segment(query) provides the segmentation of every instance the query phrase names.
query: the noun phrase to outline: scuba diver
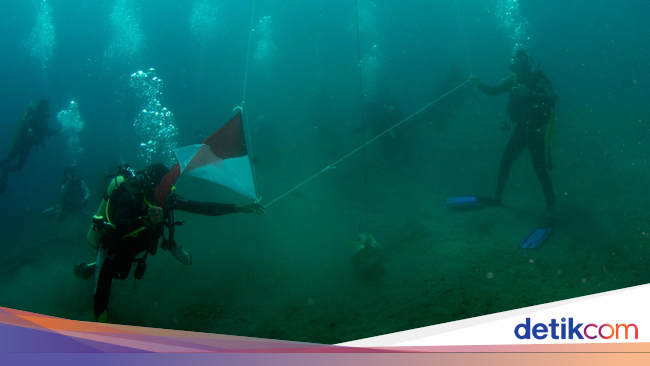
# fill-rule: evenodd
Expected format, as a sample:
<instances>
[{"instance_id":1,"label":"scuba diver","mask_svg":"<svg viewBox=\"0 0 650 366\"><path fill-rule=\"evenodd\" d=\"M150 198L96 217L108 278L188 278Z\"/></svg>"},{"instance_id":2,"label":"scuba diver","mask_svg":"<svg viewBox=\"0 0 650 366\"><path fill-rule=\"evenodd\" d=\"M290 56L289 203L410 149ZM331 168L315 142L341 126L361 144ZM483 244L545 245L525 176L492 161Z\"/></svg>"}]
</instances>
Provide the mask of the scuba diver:
<instances>
[{"instance_id":1,"label":"scuba diver","mask_svg":"<svg viewBox=\"0 0 650 366\"><path fill-rule=\"evenodd\" d=\"M554 117L554 108L557 97L553 91L550 81L538 67L533 71L531 58L523 48L516 48L509 66L512 73L510 77L502 80L497 86L486 86L475 76L470 76L470 82L488 95L495 95L510 92L507 110L507 119L502 125L502 130L509 130L509 121L516 125L501 160L496 191L493 197L469 196L460 196L447 198L445 203L449 208L472 209L500 204L505 186L512 166L524 149L528 147L536 174L541 184L546 203L548 214L542 223L533 228L520 244L521 249L536 249L549 239L554 231L555 196L548 170L552 169L552 158L550 152L550 140ZM548 157L545 151L548 147Z\"/></svg>"},{"instance_id":2,"label":"scuba diver","mask_svg":"<svg viewBox=\"0 0 650 366\"><path fill-rule=\"evenodd\" d=\"M76 213L83 213L86 209L90 193L84 181L80 179L76 170L72 167L67 167L64 169L60 197L60 204L56 205L52 208L43 212L46 212L56 208L57 220L60 221L64 221L70 215Z\"/></svg>"},{"instance_id":3,"label":"scuba diver","mask_svg":"<svg viewBox=\"0 0 650 366\"><path fill-rule=\"evenodd\" d=\"M483 92L489 95L496 95L504 93L510 93L507 109L507 119L501 126L504 131L510 129L509 122L516 125L501 160L496 191L492 199L484 199L483 203L500 204L505 187L512 165L527 146L531 156L535 172L541 184L548 212L547 222L553 223L555 204L555 196L548 170L552 168L552 160L549 152L547 161L546 149L545 129L552 125L554 108L557 97L553 91L550 81L539 68L533 69L533 63L528 53L522 48L516 48L509 65L512 74L495 86L488 86L482 83L478 77L470 76L471 83Z\"/></svg>"},{"instance_id":4,"label":"scuba diver","mask_svg":"<svg viewBox=\"0 0 650 366\"><path fill-rule=\"evenodd\" d=\"M149 254L156 255L158 243L162 237L161 249L168 250L182 263L186 265L191 264L191 255L184 250L174 240L174 228L185 223L174 221L173 209L210 216L217 216L235 213L264 213L264 207L257 203L251 203L242 205L200 202L188 200L171 192L164 203L163 207L158 206L155 189L169 170L164 164L151 164L141 174L137 174L126 165L111 184L99 210L107 215L103 217L96 215L93 219L93 230L95 234L87 236L92 246L97 243L97 261L92 264L75 265L75 275L84 278L95 278L94 301L94 319L99 322L106 322L112 279L123 280L127 278L133 264L137 263L134 273L135 279L141 279L146 269L146 259ZM164 236L164 227L168 227L168 236ZM140 253L144 253L143 257L137 258Z\"/></svg>"},{"instance_id":5,"label":"scuba diver","mask_svg":"<svg viewBox=\"0 0 650 366\"><path fill-rule=\"evenodd\" d=\"M45 147L44 142L45 138L60 133L59 129L50 131L47 121L49 115L49 106L47 100L41 100L36 108L30 105L24 115L20 123L12 143L12 148L6 157L0 161L0 168L3 169L0 178L0 194L3 194L7 185L9 171L18 172L22 170L29 156L32 146L38 147L39 146ZM17 156L19 161L16 165L8 166Z\"/></svg>"}]
</instances>

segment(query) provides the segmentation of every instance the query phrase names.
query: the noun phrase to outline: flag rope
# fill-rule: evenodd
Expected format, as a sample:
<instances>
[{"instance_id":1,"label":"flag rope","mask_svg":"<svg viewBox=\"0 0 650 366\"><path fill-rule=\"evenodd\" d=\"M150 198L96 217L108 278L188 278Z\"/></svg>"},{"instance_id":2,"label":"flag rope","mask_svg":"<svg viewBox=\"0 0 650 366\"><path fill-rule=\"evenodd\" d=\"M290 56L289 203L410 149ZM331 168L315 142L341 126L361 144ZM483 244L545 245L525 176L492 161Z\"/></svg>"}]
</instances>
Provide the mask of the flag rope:
<instances>
[{"instance_id":1,"label":"flag rope","mask_svg":"<svg viewBox=\"0 0 650 366\"><path fill-rule=\"evenodd\" d=\"M255 197L258 198L256 170L255 169L253 155L253 146L250 131L248 115L246 109L246 97L248 77L249 70L250 56L254 18L255 4L255 0L252 1L251 16L249 31L249 37L248 41L246 62L243 93L241 106L239 108L243 116L243 122L246 127L246 140L249 160L253 176L253 181L255 192Z\"/></svg>"},{"instance_id":2,"label":"flag rope","mask_svg":"<svg viewBox=\"0 0 650 366\"><path fill-rule=\"evenodd\" d=\"M265 208L291 193L302 186L328 170L336 168L336 164L337 164L365 147L379 138L422 112L442 99L469 83L469 78L468 80L459 85L422 108L404 119L365 143L341 158L337 160L309 178L270 202L264 206Z\"/></svg>"},{"instance_id":3,"label":"flag rope","mask_svg":"<svg viewBox=\"0 0 650 366\"><path fill-rule=\"evenodd\" d=\"M243 104L246 98L247 86L249 66L250 55L250 51L252 40L253 25L254 19L255 0L253 0L252 5L251 13L251 17L249 31L249 36L247 50L247 54L245 71L244 82L244 87L242 99Z\"/></svg>"}]
</instances>

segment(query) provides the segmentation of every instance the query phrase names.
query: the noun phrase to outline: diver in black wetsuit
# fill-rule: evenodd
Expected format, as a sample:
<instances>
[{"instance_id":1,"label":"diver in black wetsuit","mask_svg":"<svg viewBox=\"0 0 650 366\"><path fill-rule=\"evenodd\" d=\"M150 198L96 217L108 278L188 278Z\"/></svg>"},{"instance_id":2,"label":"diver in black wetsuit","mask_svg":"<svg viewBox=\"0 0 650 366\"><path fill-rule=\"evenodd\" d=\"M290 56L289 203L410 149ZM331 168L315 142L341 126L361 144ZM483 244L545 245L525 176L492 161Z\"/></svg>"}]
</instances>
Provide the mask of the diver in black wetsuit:
<instances>
[{"instance_id":1,"label":"diver in black wetsuit","mask_svg":"<svg viewBox=\"0 0 650 366\"><path fill-rule=\"evenodd\" d=\"M72 167L68 166L64 170L63 178L60 197L60 204L55 206L57 209L57 221L65 221L68 216L77 213L83 213L87 206L90 193L84 181L79 176L76 170Z\"/></svg>"},{"instance_id":2,"label":"diver in black wetsuit","mask_svg":"<svg viewBox=\"0 0 650 366\"><path fill-rule=\"evenodd\" d=\"M45 100L41 100L36 108L30 105L22 119L13 140L11 149L6 157L0 161L0 168L3 168L0 177L0 194L3 194L6 188L9 171L18 172L22 170L29 156L32 146L36 147L40 146L44 147L44 141L46 137L49 137L60 132L60 130L54 130L50 131L47 121L50 111L48 102ZM10 166L7 165L18 157L18 164Z\"/></svg>"},{"instance_id":3,"label":"diver in black wetsuit","mask_svg":"<svg viewBox=\"0 0 650 366\"><path fill-rule=\"evenodd\" d=\"M217 216L235 213L253 213L262 214L265 210L259 203L252 203L242 205L200 202L185 199L173 193L167 199L163 207L157 207L154 189L168 171L163 164L153 164L147 168L141 176L129 179L112 192L107 210L110 216L106 219L112 226L99 241L96 263L91 265L82 264L74 267L77 276L88 278L94 273L95 280L94 303L94 313L96 321L106 322L106 311L109 301L112 279L126 279L134 262L138 263L133 277L142 279L146 266L145 261L148 254L155 255L160 238L164 237L160 248L170 251L180 261L186 260L184 264L191 264L191 257L173 241L173 227L180 224L173 221L173 209L210 216ZM163 235L164 227L168 227L170 234L166 239ZM145 255L141 258L135 258L144 251Z\"/></svg>"},{"instance_id":4,"label":"diver in black wetsuit","mask_svg":"<svg viewBox=\"0 0 650 366\"><path fill-rule=\"evenodd\" d=\"M497 187L493 198L496 204L500 203L505 186L512 166L524 149L528 146L536 174L541 183L549 214L552 220L555 207L555 196L552 184L547 168L545 149L545 126L553 117L553 109L557 98L553 92L550 82L546 76L539 70L533 71L531 58L526 51L520 48L515 50L509 67L512 72L511 77L504 79L496 86L488 86L484 84L475 76L470 76L471 83L488 95L496 95L508 92L510 93L507 111L508 118L501 127L505 130L509 128L508 121L517 125L509 141L500 164Z\"/></svg>"}]
</instances>

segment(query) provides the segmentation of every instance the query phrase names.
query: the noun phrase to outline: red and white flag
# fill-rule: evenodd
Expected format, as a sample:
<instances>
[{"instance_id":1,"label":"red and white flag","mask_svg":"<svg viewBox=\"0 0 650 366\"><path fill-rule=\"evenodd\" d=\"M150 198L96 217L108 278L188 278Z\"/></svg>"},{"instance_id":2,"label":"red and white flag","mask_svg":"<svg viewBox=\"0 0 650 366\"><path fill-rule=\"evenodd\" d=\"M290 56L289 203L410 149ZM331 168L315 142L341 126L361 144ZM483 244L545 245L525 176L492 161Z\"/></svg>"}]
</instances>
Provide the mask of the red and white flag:
<instances>
[{"instance_id":1,"label":"red and white flag","mask_svg":"<svg viewBox=\"0 0 650 366\"><path fill-rule=\"evenodd\" d=\"M251 199L256 199L256 192L252 169L245 142L241 111L236 116L209 137L201 144L192 145L178 149L174 151L179 162L168 174L175 182L174 175L176 179L182 174L186 174L213 182L229 188ZM166 197L167 187L162 187L158 199L159 205ZM168 189L171 189L172 182Z\"/></svg>"}]
</instances>

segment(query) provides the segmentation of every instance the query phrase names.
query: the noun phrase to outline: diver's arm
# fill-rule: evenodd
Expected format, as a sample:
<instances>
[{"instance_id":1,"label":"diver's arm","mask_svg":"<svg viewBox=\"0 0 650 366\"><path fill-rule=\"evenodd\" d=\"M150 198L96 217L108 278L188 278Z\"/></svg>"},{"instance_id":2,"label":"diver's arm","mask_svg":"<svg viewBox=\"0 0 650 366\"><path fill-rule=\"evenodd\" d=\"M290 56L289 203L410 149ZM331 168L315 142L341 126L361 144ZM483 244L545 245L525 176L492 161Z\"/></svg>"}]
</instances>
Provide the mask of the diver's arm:
<instances>
[{"instance_id":1,"label":"diver's arm","mask_svg":"<svg viewBox=\"0 0 650 366\"><path fill-rule=\"evenodd\" d=\"M495 86L489 86L479 81L477 88L486 94L493 96L505 93L510 92L513 86L515 85L511 77L504 79Z\"/></svg>"},{"instance_id":2,"label":"diver's arm","mask_svg":"<svg viewBox=\"0 0 650 366\"><path fill-rule=\"evenodd\" d=\"M184 198L174 194L169 199L165 206L169 205L173 209L182 211L192 213L210 216L220 216L239 212L236 204L228 204L208 202L202 202L190 200Z\"/></svg>"}]
</instances>

